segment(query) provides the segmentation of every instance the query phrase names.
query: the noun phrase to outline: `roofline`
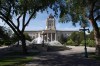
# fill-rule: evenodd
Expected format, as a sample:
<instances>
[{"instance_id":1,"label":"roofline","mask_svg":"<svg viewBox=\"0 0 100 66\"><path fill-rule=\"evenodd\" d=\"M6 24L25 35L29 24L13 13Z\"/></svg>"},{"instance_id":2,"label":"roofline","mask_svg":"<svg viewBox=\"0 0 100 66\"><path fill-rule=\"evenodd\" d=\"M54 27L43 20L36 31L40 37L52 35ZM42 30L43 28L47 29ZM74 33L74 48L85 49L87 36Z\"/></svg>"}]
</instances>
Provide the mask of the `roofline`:
<instances>
[{"instance_id":1,"label":"roofline","mask_svg":"<svg viewBox=\"0 0 100 66\"><path fill-rule=\"evenodd\" d=\"M59 31L80 31L78 30L56 30Z\"/></svg>"},{"instance_id":2,"label":"roofline","mask_svg":"<svg viewBox=\"0 0 100 66\"><path fill-rule=\"evenodd\" d=\"M23 32L28 32L39 31L44 31L42 30L26 30Z\"/></svg>"},{"instance_id":3,"label":"roofline","mask_svg":"<svg viewBox=\"0 0 100 66\"><path fill-rule=\"evenodd\" d=\"M42 31L46 31L46 30L27 30L23 32L35 32L36 31L37 32ZM69 32L73 31L71 32L76 31L80 31L78 30L52 30L55 31L63 31L61 32L66 31L71 31ZM48 31L50 30L47 30L47 32Z\"/></svg>"}]
</instances>

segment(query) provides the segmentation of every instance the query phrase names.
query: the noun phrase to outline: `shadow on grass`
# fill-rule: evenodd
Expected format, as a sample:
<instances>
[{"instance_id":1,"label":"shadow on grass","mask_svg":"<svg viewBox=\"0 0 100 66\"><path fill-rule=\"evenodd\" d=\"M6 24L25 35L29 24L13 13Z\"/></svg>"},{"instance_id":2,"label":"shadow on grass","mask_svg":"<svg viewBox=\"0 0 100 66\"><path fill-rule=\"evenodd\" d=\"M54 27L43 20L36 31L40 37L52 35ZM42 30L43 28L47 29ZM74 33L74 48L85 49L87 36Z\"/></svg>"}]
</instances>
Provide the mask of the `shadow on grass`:
<instances>
[{"instance_id":1,"label":"shadow on grass","mask_svg":"<svg viewBox=\"0 0 100 66\"><path fill-rule=\"evenodd\" d=\"M59 53L57 54L45 54L41 55L36 58L35 57L31 63L34 64L36 64L36 66L100 66L100 61L98 61L91 59L85 58L81 55L83 55L83 53L79 53L66 55L60 55ZM29 64L30 64L30 63L29 62ZM27 64L27 66L28 66L28 65ZM33 66L34 66L34 65L33 64Z\"/></svg>"},{"instance_id":2,"label":"shadow on grass","mask_svg":"<svg viewBox=\"0 0 100 66\"><path fill-rule=\"evenodd\" d=\"M31 53L26 54L28 55L23 55L22 52L11 52L13 53L9 53L4 56L0 58L0 66L22 66L26 63L32 61L33 59L32 60L33 56L34 56L40 53L37 52Z\"/></svg>"}]
</instances>

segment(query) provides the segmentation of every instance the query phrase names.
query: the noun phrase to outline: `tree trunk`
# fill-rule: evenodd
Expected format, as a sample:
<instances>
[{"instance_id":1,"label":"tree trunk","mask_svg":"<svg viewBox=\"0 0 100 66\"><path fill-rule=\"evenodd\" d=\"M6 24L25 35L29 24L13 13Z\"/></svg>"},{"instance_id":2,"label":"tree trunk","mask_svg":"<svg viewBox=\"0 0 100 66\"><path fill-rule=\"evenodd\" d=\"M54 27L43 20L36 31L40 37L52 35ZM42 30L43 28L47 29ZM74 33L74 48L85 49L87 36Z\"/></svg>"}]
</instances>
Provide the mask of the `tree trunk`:
<instances>
[{"instance_id":1,"label":"tree trunk","mask_svg":"<svg viewBox=\"0 0 100 66\"><path fill-rule=\"evenodd\" d=\"M94 31L95 38L96 46L96 55L100 56L100 35L98 35L98 38L95 33L97 32Z\"/></svg>"},{"instance_id":2,"label":"tree trunk","mask_svg":"<svg viewBox=\"0 0 100 66\"><path fill-rule=\"evenodd\" d=\"M100 33L99 28L96 22L97 19L95 19L94 12L95 5L97 1L98 0L93 1L93 2L90 7L90 11L89 20L90 20L94 30L94 36L96 44L96 55L100 56Z\"/></svg>"},{"instance_id":3,"label":"tree trunk","mask_svg":"<svg viewBox=\"0 0 100 66\"><path fill-rule=\"evenodd\" d=\"M27 49L26 45L25 36L23 35L22 39L21 37L22 45L22 49L24 54L27 54Z\"/></svg>"},{"instance_id":4,"label":"tree trunk","mask_svg":"<svg viewBox=\"0 0 100 66\"><path fill-rule=\"evenodd\" d=\"M96 44L96 55L100 56L100 34L98 26L95 20L94 19L90 19L91 22L94 30L94 36Z\"/></svg>"}]
</instances>

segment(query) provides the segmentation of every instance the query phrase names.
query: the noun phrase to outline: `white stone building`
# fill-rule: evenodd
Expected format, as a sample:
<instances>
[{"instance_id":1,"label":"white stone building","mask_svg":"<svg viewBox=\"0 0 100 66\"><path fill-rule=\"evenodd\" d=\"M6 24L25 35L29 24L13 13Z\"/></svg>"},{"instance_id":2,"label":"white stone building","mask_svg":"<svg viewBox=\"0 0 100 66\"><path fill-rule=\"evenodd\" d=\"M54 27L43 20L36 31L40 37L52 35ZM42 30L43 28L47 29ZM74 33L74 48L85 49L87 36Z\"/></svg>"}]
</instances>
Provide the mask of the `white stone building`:
<instances>
[{"instance_id":1,"label":"white stone building","mask_svg":"<svg viewBox=\"0 0 100 66\"><path fill-rule=\"evenodd\" d=\"M56 30L55 21L55 19L53 15L52 17L51 13L47 19L46 23L46 27L45 30L41 30L29 31L25 31L26 34L27 32L32 39L39 37L39 36L44 39L45 42L48 42L56 40L58 41L60 38L62 34L64 37L69 37L67 36L71 35L72 32L76 32L75 31L61 30Z\"/></svg>"}]
</instances>

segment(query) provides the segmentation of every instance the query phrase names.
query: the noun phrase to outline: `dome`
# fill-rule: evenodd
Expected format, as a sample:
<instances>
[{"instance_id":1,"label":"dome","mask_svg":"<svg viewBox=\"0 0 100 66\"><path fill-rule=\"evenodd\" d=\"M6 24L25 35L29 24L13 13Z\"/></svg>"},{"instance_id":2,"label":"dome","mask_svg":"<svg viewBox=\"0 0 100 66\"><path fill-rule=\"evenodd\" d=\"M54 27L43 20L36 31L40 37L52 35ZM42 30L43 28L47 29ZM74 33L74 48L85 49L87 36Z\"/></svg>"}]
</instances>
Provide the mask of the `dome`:
<instances>
[{"instance_id":1,"label":"dome","mask_svg":"<svg viewBox=\"0 0 100 66\"><path fill-rule=\"evenodd\" d=\"M55 17L51 14L50 13L49 18L53 18Z\"/></svg>"}]
</instances>

